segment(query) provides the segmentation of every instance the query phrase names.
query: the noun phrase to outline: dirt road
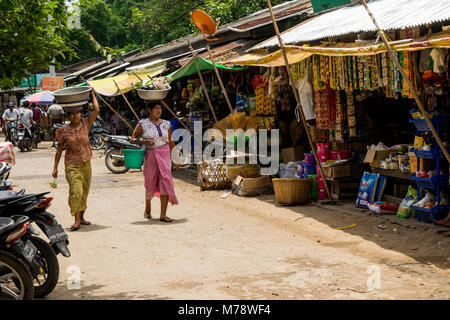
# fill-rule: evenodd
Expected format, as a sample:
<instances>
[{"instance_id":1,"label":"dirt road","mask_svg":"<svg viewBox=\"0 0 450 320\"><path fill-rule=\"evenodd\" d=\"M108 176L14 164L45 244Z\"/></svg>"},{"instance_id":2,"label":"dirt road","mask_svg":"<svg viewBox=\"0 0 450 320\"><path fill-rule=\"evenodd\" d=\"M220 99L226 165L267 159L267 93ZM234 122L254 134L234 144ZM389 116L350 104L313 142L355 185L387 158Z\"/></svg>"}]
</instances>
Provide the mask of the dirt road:
<instances>
[{"instance_id":1,"label":"dirt road","mask_svg":"<svg viewBox=\"0 0 450 320\"><path fill-rule=\"evenodd\" d=\"M396 224L395 218L377 217L346 207L338 207L339 211L312 205L291 207L276 206L273 195L242 199L233 195L222 198L223 191L201 192L195 184L195 171L184 170L174 173L176 190L180 206L169 206L168 216L178 220L170 225L159 221L159 198L152 201L152 221L143 218L144 192L142 172L136 171L121 175L111 175L97 153L92 160L93 177L86 218L94 224L69 233L71 258L60 257L60 280L56 290L46 299L450 299L450 239L436 233L436 226L400 221L403 225ZM55 199L50 209L66 229L73 223L67 202L68 187L64 177L63 163L59 167L58 189L49 189L54 152L49 143L42 143L41 149L27 153L17 152L17 163L10 174L16 189L26 187L28 192L40 192L50 190ZM355 223L356 227L342 231L335 229ZM80 289L76 288L77 271L80 271ZM376 229L380 223L386 226L385 230ZM75 284L75 288L68 289L68 282Z\"/></svg>"}]
</instances>

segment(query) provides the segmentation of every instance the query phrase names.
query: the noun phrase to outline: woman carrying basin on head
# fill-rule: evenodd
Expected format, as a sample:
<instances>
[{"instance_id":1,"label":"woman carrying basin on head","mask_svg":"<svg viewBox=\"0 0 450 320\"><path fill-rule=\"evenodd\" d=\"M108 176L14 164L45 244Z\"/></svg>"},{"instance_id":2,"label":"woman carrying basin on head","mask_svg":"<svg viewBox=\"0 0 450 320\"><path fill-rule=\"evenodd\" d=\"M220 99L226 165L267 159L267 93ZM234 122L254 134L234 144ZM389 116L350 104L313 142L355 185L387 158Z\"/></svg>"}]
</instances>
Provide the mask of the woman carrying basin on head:
<instances>
[{"instance_id":1,"label":"woman carrying basin on head","mask_svg":"<svg viewBox=\"0 0 450 320\"><path fill-rule=\"evenodd\" d=\"M137 125L131 137L131 142L135 141L137 137L142 137L141 141L146 145L146 149L144 161L144 173L146 193L146 206L144 216L146 218L151 218L151 199L155 196L160 197L161 205L161 211L160 220L164 222L172 222L173 220L166 215L167 207L169 202L173 205L178 204L178 200L175 194L171 171L172 160L171 159L171 152L175 145L172 139L172 131L170 122L161 119L162 111L162 107L160 103L152 103L147 106L147 112L149 117L140 121ZM179 169L179 164L176 164L176 168Z\"/></svg>"},{"instance_id":2,"label":"woman carrying basin on head","mask_svg":"<svg viewBox=\"0 0 450 320\"><path fill-rule=\"evenodd\" d=\"M90 188L91 178L91 163L92 151L89 142L89 131L96 118L99 113L99 105L92 87L91 94L91 99L95 110L86 118L82 118L82 106L66 108L69 116L70 123L58 130L57 135L58 148L55 156L54 169L52 174L55 179L58 175L58 166L62 153L65 147L65 173L66 179L69 185L69 196L68 201L72 216L75 216L75 221L71 228L72 232L78 230L81 225L88 225L92 223L84 219L84 214L87 207L87 200Z\"/></svg>"}]
</instances>

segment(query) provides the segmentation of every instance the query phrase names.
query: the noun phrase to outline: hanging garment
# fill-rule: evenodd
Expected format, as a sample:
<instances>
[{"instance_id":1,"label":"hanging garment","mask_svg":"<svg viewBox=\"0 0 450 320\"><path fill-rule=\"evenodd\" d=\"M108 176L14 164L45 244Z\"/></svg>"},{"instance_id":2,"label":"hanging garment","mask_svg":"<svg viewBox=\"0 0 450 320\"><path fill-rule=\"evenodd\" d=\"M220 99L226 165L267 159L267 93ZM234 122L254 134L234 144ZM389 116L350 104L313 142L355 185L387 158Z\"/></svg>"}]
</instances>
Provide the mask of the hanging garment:
<instances>
[{"instance_id":1,"label":"hanging garment","mask_svg":"<svg viewBox=\"0 0 450 320\"><path fill-rule=\"evenodd\" d=\"M309 66L308 71L305 76L299 79L296 84L297 89L299 94L301 106L303 110L306 121L311 120L316 118L314 107L314 90L312 80L312 75L313 71L311 66Z\"/></svg>"},{"instance_id":2,"label":"hanging garment","mask_svg":"<svg viewBox=\"0 0 450 320\"><path fill-rule=\"evenodd\" d=\"M434 48L430 53L430 55L434 61L433 70L436 73L441 73L445 72L445 65L446 49L438 48Z\"/></svg>"},{"instance_id":3,"label":"hanging garment","mask_svg":"<svg viewBox=\"0 0 450 320\"><path fill-rule=\"evenodd\" d=\"M431 49L424 49L426 50L421 50L420 52L419 69L420 73L424 73L425 71L429 69L430 61L430 57Z\"/></svg>"}]
</instances>

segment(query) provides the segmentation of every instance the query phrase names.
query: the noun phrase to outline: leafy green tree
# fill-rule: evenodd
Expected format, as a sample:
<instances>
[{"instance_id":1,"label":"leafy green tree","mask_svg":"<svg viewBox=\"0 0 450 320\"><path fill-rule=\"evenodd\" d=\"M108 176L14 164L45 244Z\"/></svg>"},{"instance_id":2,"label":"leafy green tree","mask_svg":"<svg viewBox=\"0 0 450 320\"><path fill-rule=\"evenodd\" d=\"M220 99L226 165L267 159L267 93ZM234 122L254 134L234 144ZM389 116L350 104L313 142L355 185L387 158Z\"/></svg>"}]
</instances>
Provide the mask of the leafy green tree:
<instances>
[{"instance_id":1,"label":"leafy green tree","mask_svg":"<svg viewBox=\"0 0 450 320\"><path fill-rule=\"evenodd\" d=\"M68 30L67 25L68 13L64 0L0 0L0 88L10 88L16 86L31 72L39 71L48 67L56 57L70 55L74 53L67 40Z\"/></svg>"},{"instance_id":2,"label":"leafy green tree","mask_svg":"<svg viewBox=\"0 0 450 320\"><path fill-rule=\"evenodd\" d=\"M170 41L194 33L199 32L191 21L190 14L193 10L198 9L202 10L208 13L213 19L220 18L221 24L225 24L233 21L263 9L267 9L267 0L193 0L183 1L161 0L148 0L146 8L133 8L132 15L132 25L142 34L143 44L148 47L150 47ZM271 4L276 5L285 2L284 0L273 0Z\"/></svg>"}]
</instances>

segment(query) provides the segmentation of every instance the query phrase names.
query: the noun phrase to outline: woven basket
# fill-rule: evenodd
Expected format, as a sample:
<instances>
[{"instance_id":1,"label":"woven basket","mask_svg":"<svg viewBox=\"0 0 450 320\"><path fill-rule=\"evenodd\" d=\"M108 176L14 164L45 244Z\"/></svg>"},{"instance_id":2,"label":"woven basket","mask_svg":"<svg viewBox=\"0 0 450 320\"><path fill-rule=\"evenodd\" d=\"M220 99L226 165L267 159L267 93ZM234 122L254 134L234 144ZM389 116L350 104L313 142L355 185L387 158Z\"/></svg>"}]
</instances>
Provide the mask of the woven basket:
<instances>
[{"instance_id":1,"label":"woven basket","mask_svg":"<svg viewBox=\"0 0 450 320\"><path fill-rule=\"evenodd\" d=\"M256 164L245 164L241 165L226 165L228 178L232 181L239 175L245 178L255 178L260 176L261 174L261 169L260 165Z\"/></svg>"},{"instance_id":2,"label":"woven basket","mask_svg":"<svg viewBox=\"0 0 450 320\"><path fill-rule=\"evenodd\" d=\"M197 164L197 171L198 175L197 180L201 190L216 190L231 189L231 181L227 175L227 170L225 164L223 163L211 161L205 162Z\"/></svg>"},{"instance_id":3,"label":"woven basket","mask_svg":"<svg viewBox=\"0 0 450 320\"><path fill-rule=\"evenodd\" d=\"M276 200L279 204L284 204L288 205L295 204L304 204L308 202L309 195L311 192L313 182L312 178L305 179L293 178L274 178L272 180L274 188Z\"/></svg>"}]
</instances>

